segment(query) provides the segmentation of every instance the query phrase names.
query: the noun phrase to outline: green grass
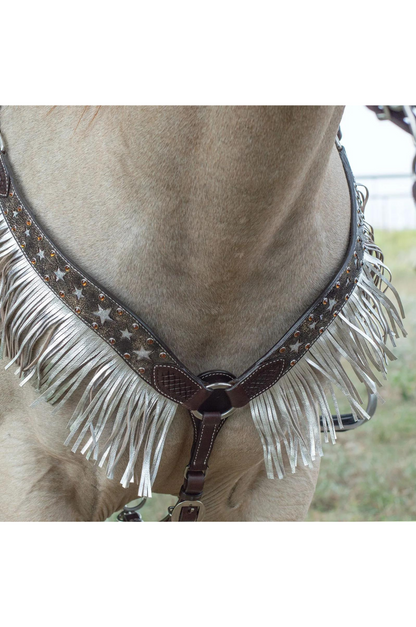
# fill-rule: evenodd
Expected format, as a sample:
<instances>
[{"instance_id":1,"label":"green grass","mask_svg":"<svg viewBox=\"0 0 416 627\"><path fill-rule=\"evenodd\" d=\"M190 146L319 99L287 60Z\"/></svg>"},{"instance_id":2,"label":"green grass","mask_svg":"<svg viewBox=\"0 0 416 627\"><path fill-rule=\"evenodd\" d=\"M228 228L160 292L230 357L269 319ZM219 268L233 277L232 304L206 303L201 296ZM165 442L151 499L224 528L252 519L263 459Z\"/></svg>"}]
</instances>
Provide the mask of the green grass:
<instances>
[{"instance_id":1,"label":"green grass","mask_svg":"<svg viewBox=\"0 0 416 627\"><path fill-rule=\"evenodd\" d=\"M379 406L375 416L370 422L351 432L340 434L336 445L326 444L317 488L308 516L308 521L349 521L416 520L416 358L415 353L416 323L416 231L398 232L376 232L376 241L385 254L386 261L392 271L394 283L401 296L406 314L405 327L409 334L407 340L400 339L395 353L399 359L390 364L388 380L380 391L385 403ZM174 502L173 496L155 495L145 506L142 511L145 522L159 520L165 515L167 506Z\"/></svg>"},{"instance_id":2,"label":"green grass","mask_svg":"<svg viewBox=\"0 0 416 627\"><path fill-rule=\"evenodd\" d=\"M347 521L416 520L416 357L414 352L416 332L416 231L399 232L376 232L376 241L385 254L386 261L392 271L394 284L400 293L406 313L405 327L409 334L405 340L399 340L395 353L399 359L390 364L388 378L380 392L386 403L379 406L373 420L353 432L340 434L336 446L325 445L317 489L309 513L308 520Z\"/></svg>"}]
</instances>

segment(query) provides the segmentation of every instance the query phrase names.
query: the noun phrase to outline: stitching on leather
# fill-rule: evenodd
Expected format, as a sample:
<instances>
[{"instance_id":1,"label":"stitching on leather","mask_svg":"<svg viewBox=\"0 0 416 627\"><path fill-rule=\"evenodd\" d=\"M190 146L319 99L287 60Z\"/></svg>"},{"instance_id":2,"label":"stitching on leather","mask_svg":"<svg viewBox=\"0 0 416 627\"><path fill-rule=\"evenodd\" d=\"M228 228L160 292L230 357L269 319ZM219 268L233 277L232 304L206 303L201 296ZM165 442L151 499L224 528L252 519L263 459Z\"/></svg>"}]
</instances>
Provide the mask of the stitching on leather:
<instances>
[{"instance_id":1,"label":"stitching on leather","mask_svg":"<svg viewBox=\"0 0 416 627\"><path fill-rule=\"evenodd\" d=\"M156 368L167 368L176 370L189 379L193 383L199 387L190 397L186 399L188 401L192 399L198 391L205 388L199 385L195 380L190 377L182 370L174 366L167 364L166 365L162 364L158 364L153 367L153 382L156 388L161 394L174 401L178 404L178 400L173 397L169 395L164 391L160 389L157 383L156 378Z\"/></svg>"},{"instance_id":2,"label":"stitching on leather","mask_svg":"<svg viewBox=\"0 0 416 627\"><path fill-rule=\"evenodd\" d=\"M7 196L8 188L8 184L7 186L8 180L8 175L7 171L3 162L3 159L0 155L0 162L4 173L5 179L5 197Z\"/></svg>"},{"instance_id":3,"label":"stitching on leather","mask_svg":"<svg viewBox=\"0 0 416 627\"><path fill-rule=\"evenodd\" d=\"M285 366L285 361L281 359L274 359L262 365L258 368L245 379L241 384L244 390L244 383L248 381L252 377L265 368L271 364L282 360L282 365L280 371L276 376L275 380L269 385L261 391L254 395L250 397L250 401L256 397L260 395L265 391L271 387L278 381L282 374Z\"/></svg>"},{"instance_id":4,"label":"stitching on leather","mask_svg":"<svg viewBox=\"0 0 416 627\"><path fill-rule=\"evenodd\" d=\"M201 433L200 433L198 446L195 454L194 465L197 461L199 452L202 440L203 433L205 429L205 424L202 424L202 426Z\"/></svg>"},{"instance_id":5,"label":"stitching on leather","mask_svg":"<svg viewBox=\"0 0 416 627\"><path fill-rule=\"evenodd\" d=\"M217 433L217 426L215 426L213 432L210 443L208 451L204 461L204 465L206 465L208 460L209 456L211 453L213 446L215 437Z\"/></svg>"}]
</instances>

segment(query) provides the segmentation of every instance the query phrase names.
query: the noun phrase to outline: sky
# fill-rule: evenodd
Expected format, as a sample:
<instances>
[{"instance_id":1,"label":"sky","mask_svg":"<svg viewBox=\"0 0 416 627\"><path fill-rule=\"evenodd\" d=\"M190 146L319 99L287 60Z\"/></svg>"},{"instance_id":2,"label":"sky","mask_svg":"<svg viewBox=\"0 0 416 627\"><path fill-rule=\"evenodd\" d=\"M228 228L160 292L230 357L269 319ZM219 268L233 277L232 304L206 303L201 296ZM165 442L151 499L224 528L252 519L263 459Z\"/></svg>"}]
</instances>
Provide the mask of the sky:
<instances>
[{"instance_id":1,"label":"sky","mask_svg":"<svg viewBox=\"0 0 416 627\"><path fill-rule=\"evenodd\" d=\"M411 166L415 151L413 140L411 136L389 121L380 121L375 114L364 106L347 106L341 123L342 136L342 142L346 149L353 170L356 176L368 174L407 173L411 171Z\"/></svg>"},{"instance_id":2,"label":"sky","mask_svg":"<svg viewBox=\"0 0 416 627\"><path fill-rule=\"evenodd\" d=\"M347 106L341 123L342 143L345 147L357 183L364 183L369 189L370 194L366 212L367 219L374 227L392 230L409 229L416 229L416 208L411 194L412 180L410 176L415 150L412 136L388 121L380 121L374 113L362 106ZM366 175L382 175L385 174L408 174L409 178L393 179L365 179Z\"/></svg>"}]
</instances>

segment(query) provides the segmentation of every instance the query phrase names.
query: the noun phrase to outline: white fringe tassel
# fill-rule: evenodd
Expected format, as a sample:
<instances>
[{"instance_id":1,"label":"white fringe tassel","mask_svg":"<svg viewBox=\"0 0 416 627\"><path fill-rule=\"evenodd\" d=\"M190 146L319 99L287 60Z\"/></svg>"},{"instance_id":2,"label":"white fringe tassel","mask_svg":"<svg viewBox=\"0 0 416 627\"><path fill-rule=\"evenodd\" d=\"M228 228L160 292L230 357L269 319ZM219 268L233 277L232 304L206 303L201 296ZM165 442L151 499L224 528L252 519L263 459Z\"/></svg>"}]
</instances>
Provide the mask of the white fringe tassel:
<instances>
[{"instance_id":1,"label":"white fringe tassel","mask_svg":"<svg viewBox=\"0 0 416 627\"><path fill-rule=\"evenodd\" d=\"M382 252L374 243L373 229L365 222L365 242L364 265L358 284L340 314L298 363L270 389L250 403L252 416L262 442L268 478L273 478L275 473L281 479L285 473L282 446L286 451L292 473L297 467L299 454L304 465L311 465L317 455L322 456L320 425L322 415L325 441L335 443L336 435L328 399L332 400L338 422L342 427L342 421L334 389L342 391L348 400L355 420L371 418L362 407L362 400L341 362L345 360L350 364L358 380L364 384L368 393L376 394L380 383L374 374L374 369L386 377L388 359L395 360L394 356L385 344L389 338L393 346L399 331L406 336L401 320L404 314L400 298L391 283L391 273L384 264ZM385 293L389 288L395 296L401 314Z\"/></svg>"},{"instance_id":2,"label":"white fringe tassel","mask_svg":"<svg viewBox=\"0 0 416 627\"><path fill-rule=\"evenodd\" d=\"M106 467L108 477L113 479L115 468L122 455L126 453L127 463L121 482L124 487L135 481L139 484L138 496L152 496L151 488L157 473L167 433L177 408L176 404L158 394L124 363L117 353L71 312L47 287L20 250L0 213L0 309L1 337L0 356L12 358L5 368L18 365L17 374L24 377L20 386L31 380L47 401L59 408L84 384L86 387L71 419L70 432L65 444L71 444L74 452L82 448L82 453ZM140 479L136 469L139 454L142 454ZM106 439L103 435L106 426L112 432Z\"/></svg>"}]
</instances>

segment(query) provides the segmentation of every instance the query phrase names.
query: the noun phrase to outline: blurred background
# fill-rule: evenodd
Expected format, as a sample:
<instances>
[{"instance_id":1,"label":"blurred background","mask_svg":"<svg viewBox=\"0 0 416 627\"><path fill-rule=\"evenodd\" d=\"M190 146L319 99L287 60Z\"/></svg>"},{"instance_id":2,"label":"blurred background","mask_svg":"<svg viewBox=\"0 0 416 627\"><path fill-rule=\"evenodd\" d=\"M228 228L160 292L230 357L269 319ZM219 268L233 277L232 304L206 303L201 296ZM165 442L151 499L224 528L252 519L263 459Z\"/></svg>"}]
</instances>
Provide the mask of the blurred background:
<instances>
[{"instance_id":1,"label":"blurred background","mask_svg":"<svg viewBox=\"0 0 416 627\"><path fill-rule=\"evenodd\" d=\"M394 284L400 293L406 314L405 327L409 334L406 339L400 339L395 353L398 359L390 364L388 378L380 392L385 403L379 403L376 414L370 422L351 432L339 435L337 445L325 444L317 489L308 516L308 521L351 521L416 520L416 358L414 352L416 332L416 210L411 194L411 166L415 150L412 137L388 121L379 121L374 114L363 106L347 106L341 125L342 143L346 149L357 183L363 183L369 188L370 198L366 210L366 218L375 228L376 242L384 252L386 262L392 271ZM143 521L157 521L165 515L167 506L177 501L173 496L155 495L142 509Z\"/></svg>"}]
</instances>

